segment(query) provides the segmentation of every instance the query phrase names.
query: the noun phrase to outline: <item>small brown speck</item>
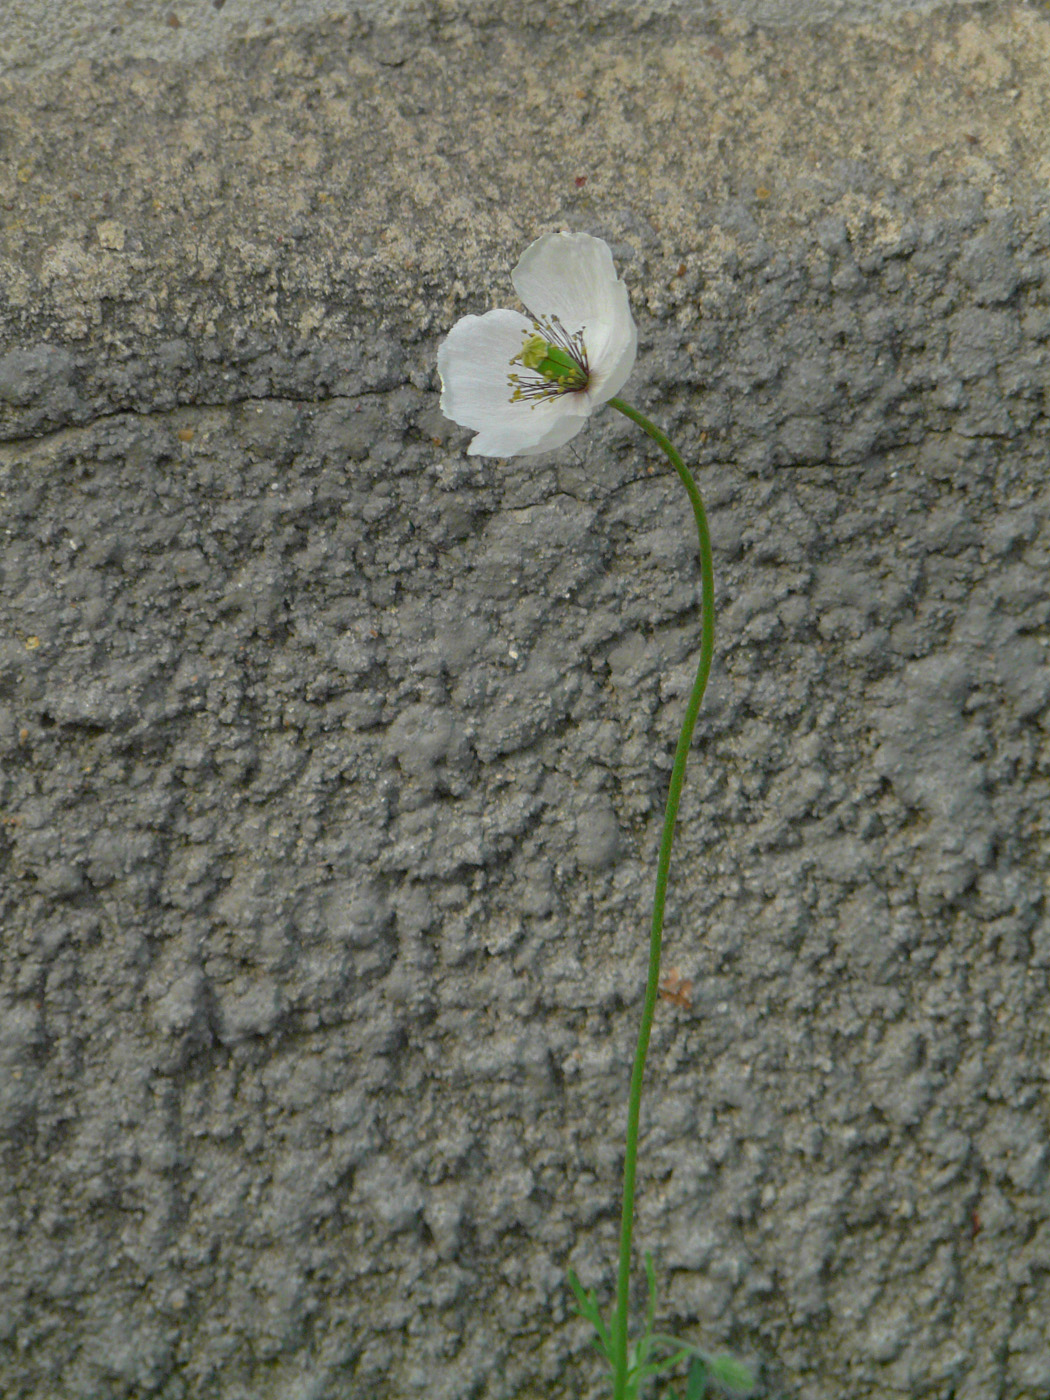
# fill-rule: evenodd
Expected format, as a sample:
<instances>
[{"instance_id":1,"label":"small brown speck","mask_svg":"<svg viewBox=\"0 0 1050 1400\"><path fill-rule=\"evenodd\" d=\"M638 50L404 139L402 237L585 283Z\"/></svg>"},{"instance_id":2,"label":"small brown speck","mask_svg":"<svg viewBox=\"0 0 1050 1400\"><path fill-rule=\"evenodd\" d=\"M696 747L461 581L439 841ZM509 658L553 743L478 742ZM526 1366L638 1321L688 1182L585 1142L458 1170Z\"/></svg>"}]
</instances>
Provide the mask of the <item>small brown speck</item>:
<instances>
[{"instance_id":1,"label":"small brown speck","mask_svg":"<svg viewBox=\"0 0 1050 1400\"><path fill-rule=\"evenodd\" d=\"M195 430L191 428L183 428L178 430L176 435L179 440L184 443L190 443L194 438L195 434Z\"/></svg>"},{"instance_id":2,"label":"small brown speck","mask_svg":"<svg viewBox=\"0 0 1050 1400\"><path fill-rule=\"evenodd\" d=\"M659 994L666 1000L677 1006L687 1010L692 1008L692 997L693 983L691 979L683 978L678 968L672 967L660 982L659 987Z\"/></svg>"},{"instance_id":3,"label":"small brown speck","mask_svg":"<svg viewBox=\"0 0 1050 1400\"><path fill-rule=\"evenodd\" d=\"M168 14L165 22L171 29L175 30L181 28L181 22L177 15L173 12Z\"/></svg>"},{"instance_id":4,"label":"small brown speck","mask_svg":"<svg viewBox=\"0 0 1050 1400\"><path fill-rule=\"evenodd\" d=\"M585 185L587 180L587 176L577 176L574 181L575 187L579 189Z\"/></svg>"}]
</instances>

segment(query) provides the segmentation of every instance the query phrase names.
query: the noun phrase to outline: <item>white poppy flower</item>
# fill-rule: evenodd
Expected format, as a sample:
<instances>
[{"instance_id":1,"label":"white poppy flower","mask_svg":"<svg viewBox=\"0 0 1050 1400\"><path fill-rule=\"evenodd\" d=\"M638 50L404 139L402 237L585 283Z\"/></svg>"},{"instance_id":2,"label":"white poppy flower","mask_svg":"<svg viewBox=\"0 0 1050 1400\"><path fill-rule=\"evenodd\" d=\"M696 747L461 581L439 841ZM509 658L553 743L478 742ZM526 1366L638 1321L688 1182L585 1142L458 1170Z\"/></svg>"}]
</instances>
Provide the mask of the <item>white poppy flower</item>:
<instances>
[{"instance_id":1,"label":"white poppy flower","mask_svg":"<svg viewBox=\"0 0 1050 1400\"><path fill-rule=\"evenodd\" d=\"M539 454L567 443L596 409L616 395L630 374L636 357L637 335L624 283L618 279L607 243L589 235L563 232L544 235L526 248L511 276L514 288L530 315L502 308L463 318L453 327L438 352L438 366L442 384L441 409L448 418L477 432L468 449L469 454L502 457Z\"/></svg>"}]
</instances>

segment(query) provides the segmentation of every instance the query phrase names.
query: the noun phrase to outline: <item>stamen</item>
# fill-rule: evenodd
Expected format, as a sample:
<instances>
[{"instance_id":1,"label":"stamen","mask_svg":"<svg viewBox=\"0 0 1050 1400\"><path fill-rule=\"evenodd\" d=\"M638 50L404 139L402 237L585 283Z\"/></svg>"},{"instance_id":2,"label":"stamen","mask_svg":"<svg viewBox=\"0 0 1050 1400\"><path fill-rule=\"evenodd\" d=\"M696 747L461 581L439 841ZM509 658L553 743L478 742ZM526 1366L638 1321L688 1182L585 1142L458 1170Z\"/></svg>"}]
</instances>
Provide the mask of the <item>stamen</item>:
<instances>
[{"instance_id":1,"label":"stamen","mask_svg":"<svg viewBox=\"0 0 1050 1400\"><path fill-rule=\"evenodd\" d=\"M532 334L525 333L522 351L512 359L511 364L519 363L532 373L527 377L515 372L507 374L512 402L525 401L540 402L557 398L567 393L585 391L590 377L589 364L582 331L569 333L556 318L534 318Z\"/></svg>"}]
</instances>

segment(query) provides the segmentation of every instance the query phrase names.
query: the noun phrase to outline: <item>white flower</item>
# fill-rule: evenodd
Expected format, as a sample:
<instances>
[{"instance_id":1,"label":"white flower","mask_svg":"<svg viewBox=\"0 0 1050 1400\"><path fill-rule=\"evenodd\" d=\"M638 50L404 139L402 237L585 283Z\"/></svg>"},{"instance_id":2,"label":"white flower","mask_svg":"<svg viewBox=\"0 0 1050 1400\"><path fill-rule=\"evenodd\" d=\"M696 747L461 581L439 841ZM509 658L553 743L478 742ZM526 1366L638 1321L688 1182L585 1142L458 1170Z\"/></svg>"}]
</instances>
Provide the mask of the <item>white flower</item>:
<instances>
[{"instance_id":1,"label":"white flower","mask_svg":"<svg viewBox=\"0 0 1050 1400\"><path fill-rule=\"evenodd\" d=\"M636 357L637 335L624 283L618 279L607 243L587 234L555 233L542 236L525 250L511 276L514 288L531 315L501 308L461 319L452 329L438 352L438 367L442 382L441 409L448 418L477 432L468 449L469 454L502 457L537 454L561 446L575 436L595 410L619 392L631 372Z\"/></svg>"}]
</instances>

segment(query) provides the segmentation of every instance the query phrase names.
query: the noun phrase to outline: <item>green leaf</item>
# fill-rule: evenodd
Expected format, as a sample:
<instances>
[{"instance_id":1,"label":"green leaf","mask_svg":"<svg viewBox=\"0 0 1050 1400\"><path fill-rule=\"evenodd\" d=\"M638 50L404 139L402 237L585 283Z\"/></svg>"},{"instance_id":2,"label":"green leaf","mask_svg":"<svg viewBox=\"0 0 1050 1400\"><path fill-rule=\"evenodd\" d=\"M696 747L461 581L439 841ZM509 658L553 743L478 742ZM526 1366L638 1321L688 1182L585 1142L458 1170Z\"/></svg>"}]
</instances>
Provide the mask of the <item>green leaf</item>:
<instances>
[{"instance_id":1,"label":"green leaf","mask_svg":"<svg viewBox=\"0 0 1050 1400\"><path fill-rule=\"evenodd\" d=\"M653 1337L647 1332L639 1341L629 1349L629 1371L636 1371L646 1364L653 1349Z\"/></svg>"},{"instance_id":2,"label":"green leaf","mask_svg":"<svg viewBox=\"0 0 1050 1400\"><path fill-rule=\"evenodd\" d=\"M689 1368L685 1400L704 1400L708 1378L706 1365L702 1357L694 1355Z\"/></svg>"},{"instance_id":3,"label":"green leaf","mask_svg":"<svg viewBox=\"0 0 1050 1400\"><path fill-rule=\"evenodd\" d=\"M567 1276L570 1287L575 1295L578 1313L595 1328L599 1348L611 1362L611 1349L609 1333L598 1308L594 1291L585 1291L574 1271L569 1270Z\"/></svg>"},{"instance_id":4,"label":"green leaf","mask_svg":"<svg viewBox=\"0 0 1050 1400\"><path fill-rule=\"evenodd\" d=\"M631 1371L631 1382L640 1382L651 1377L660 1375L672 1369L686 1359L687 1353L683 1353L657 1362L650 1362Z\"/></svg>"},{"instance_id":5,"label":"green leaf","mask_svg":"<svg viewBox=\"0 0 1050 1400\"><path fill-rule=\"evenodd\" d=\"M724 1389L740 1394L748 1394L755 1389L755 1379L750 1369L727 1353L714 1356L707 1356L705 1359L713 1380Z\"/></svg>"}]
</instances>

